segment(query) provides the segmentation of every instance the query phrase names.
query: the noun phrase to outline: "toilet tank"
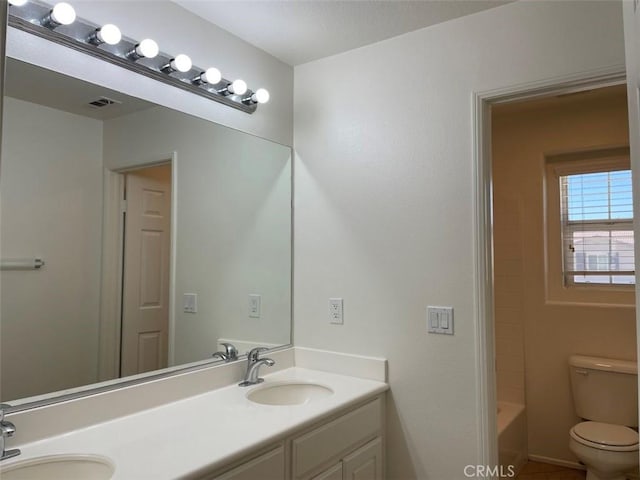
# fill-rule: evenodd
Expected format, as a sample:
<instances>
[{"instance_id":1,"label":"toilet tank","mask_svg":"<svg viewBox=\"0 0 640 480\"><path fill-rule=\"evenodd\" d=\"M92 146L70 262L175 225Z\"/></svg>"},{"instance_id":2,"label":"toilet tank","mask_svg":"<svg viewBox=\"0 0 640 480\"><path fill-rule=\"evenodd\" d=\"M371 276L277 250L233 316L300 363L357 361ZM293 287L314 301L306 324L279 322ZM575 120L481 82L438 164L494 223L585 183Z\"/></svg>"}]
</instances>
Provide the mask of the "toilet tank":
<instances>
[{"instance_id":1,"label":"toilet tank","mask_svg":"<svg viewBox=\"0 0 640 480\"><path fill-rule=\"evenodd\" d=\"M638 426L638 399L637 362L587 356L573 355L569 360L571 384L575 411L579 417L588 420L634 427Z\"/></svg>"}]
</instances>

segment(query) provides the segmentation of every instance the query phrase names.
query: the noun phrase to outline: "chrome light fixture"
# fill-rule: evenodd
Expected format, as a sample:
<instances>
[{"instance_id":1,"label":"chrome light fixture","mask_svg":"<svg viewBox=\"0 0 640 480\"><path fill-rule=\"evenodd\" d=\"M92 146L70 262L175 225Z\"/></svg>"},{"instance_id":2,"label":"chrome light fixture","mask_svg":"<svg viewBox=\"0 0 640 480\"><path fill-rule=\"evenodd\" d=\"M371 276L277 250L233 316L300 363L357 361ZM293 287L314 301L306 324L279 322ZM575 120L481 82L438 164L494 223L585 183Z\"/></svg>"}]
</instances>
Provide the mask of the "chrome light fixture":
<instances>
[{"instance_id":1,"label":"chrome light fixture","mask_svg":"<svg viewBox=\"0 0 640 480\"><path fill-rule=\"evenodd\" d=\"M192 66L192 61L190 57L184 54L180 54L169 60L171 61L160 69L166 73L180 72L185 73L191 70Z\"/></svg>"},{"instance_id":2,"label":"chrome light fixture","mask_svg":"<svg viewBox=\"0 0 640 480\"><path fill-rule=\"evenodd\" d=\"M106 24L100 28L96 29L89 39L90 42L96 44L94 45L99 45L103 43L110 45L115 45L119 43L122 37L120 29L116 26L112 24Z\"/></svg>"},{"instance_id":3,"label":"chrome light fixture","mask_svg":"<svg viewBox=\"0 0 640 480\"><path fill-rule=\"evenodd\" d=\"M254 104L261 103L266 103L269 101L270 97L269 91L263 88L259 88L253 93L250 96L243 99L243 102L248 103Z\"/></svg>"},{"instance_id":4,"label":"chrome light fixture","mask_svg":"<svg viewBox=\"0 0 640 480\"><path fill-rule=\"evenodd\" d=\"M246 82L240 79L236 79L232 83L227 83L227 85L223 88L219 90L218 89L218 93L222 95L229 95L233 94L242 95L246 93L248 88Z\"/></svg>"},{"instance_id":5,"label":"chrome light fixture","mask_svg":"<svg viewBox=\"0 0 640 480\"><path fill-rule=\"evenodd\" d=\"M42 20L42 24L51 28L55 28L62 25L71 25L76 19L76 13L74 8L69 4L65 2L59 2L50 11L48 15Z\"/></svg>"},{"instance_id":6,"label":"chrome light fixture","mask_svg":"<svg viewBox=\"0 0 640 480\"><path fill-rule=\"evenodd\" d=\"M148 38L138 42L132 50L128 52L127 57L135 61L144 58L154 59L159 53L159 48L157 43L153 40Z\"/></svg>"},{"instance_id":7,"label":"chrome light fixture","mask_svg":"<svg viewBox=\"0 0 640 480\"><path fill-rule=\"evenodd\" d=\"M201 84L209 84L214 85L219 84L222 79L222 75L220 71L216 68L212 67L203 72L194 79L194 83Z\"/></svg>"},{"instance_id":8,"label":"chrome light fixture","mask_svg":"<svg viewBox=\"0 0 640 480\"><path fill-rule=\"evenodd\" d=\"M219 69L211 67L204 69L194 65L188 55L180 54L175 56L160 52L158 45L154 40L148 38L138 41L123 36L119 28L112 24L97 25L89 21L76 17L76 12L70 4L63 1L52 6L40 0L9 0L9 26L87 54L161 82L251 114L257 109L257 104L266 103L269 99L269 92L262 88L255 91L250 90L245 82L239 78L233 81L225 79Z\"/></svg>"}]
</instances>

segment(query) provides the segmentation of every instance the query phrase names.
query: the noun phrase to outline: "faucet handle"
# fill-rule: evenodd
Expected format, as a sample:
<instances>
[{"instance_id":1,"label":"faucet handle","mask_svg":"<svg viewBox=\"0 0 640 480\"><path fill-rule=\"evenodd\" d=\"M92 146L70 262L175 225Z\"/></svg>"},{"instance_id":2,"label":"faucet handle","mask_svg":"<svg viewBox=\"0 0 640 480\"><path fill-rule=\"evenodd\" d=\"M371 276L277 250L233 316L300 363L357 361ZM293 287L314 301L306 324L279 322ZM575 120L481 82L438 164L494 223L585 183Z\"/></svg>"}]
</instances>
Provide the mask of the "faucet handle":
<instances>
[{"instance_id":1,"label":"faucet handle","mask_svg":"<svg viewBox=\"0 0 640 480\"><path fill-rule=\"evenodd\" d=\"M251 349L247 355L248 362L251 363L257 362L259 358L259 354L264 351L266 351L269 349L266 347L256 347L252 349Z\"/></svg>"},{"instance_id":2,"label":"faucet handle","mask_svg":"<svg viewBox=\"0 0 640 480\"><path fill-rule=\"evenodd\" d=\"M225 349L227 360L228 361L236 360L238 356L238 351L236 347L233 344L225 342L220 343Z\"/></svg>"},{"instance_id":3,"label":"faucet handle","mask_svg":"<svg viewBox=\"0 0 640 480\"><path fill-rule=\"evenodd\" d=\"M2 403L0 405L0 422L4 420L5 411L10 408L11 408L11 406L10 404Z\"/></svg>"}]
</instances>

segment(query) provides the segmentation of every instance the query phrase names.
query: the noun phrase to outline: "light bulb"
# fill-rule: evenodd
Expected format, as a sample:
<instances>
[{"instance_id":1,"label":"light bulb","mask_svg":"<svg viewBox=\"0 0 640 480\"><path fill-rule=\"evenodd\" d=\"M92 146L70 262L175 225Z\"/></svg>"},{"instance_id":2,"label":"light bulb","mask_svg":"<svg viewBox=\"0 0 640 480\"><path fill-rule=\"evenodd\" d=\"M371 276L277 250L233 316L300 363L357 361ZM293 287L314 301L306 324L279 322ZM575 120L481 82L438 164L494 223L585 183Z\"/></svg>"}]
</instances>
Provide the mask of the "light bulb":
<instances>
[{"instance_id":1,"label":"light bulb","mask_svg":"<svg viewBox=\"0 0 640 480\"><path fill-rule=\"evenodd\" d=\"M106 24L96 31L96 37L100 42L105 43L109 45L115 45L119 43L122 37L120 30L118 27L112 24Z\"/></svg>"},{"instance_id":2,"label":"light bulb","mask_svg":"<svg viewBox=\"0 0 640 480\"><path fill-rule=\"evenodd\" d=\"M229 93L240 95L246 93L247 89L247 83L240 79L236 79L232 84L228 86L228 89Z\"/></svg>"},{"instance_id":3,"label":"light bulb","mask_svg":"<svg viewBox=\"0 0 640 480\"><path fill-rule=\"evenodd\" d=\"M200 82L212 84L214 85L220 82L222 78L221 71L216 68L209 68L199 76Z\"/></svg>"},{"instance_id":4,"label":"light bulb","mask_svg":"<svg viewBox=\"0 0 640 480\"><path fill-rule=\"evenodd\" d=\"M135 46L134 53L139 57L150 58L154 58L158 55L159 51L158 44L154 40L150 39L144 39Z\"/></svg>"},{"instance_id":5,"label":"light bulb","mask_svg":"<svg viewBox=\"0 0 640 480\"><path fill-rule=\"evenodd\" d=\"M170 65L171 69L179 71L184 73L189 71L192 67L192 62L189 56L182 54L178 54L175 58L171 60Z\"/></svg>"},{"instance_id":6,"label":"light bulb","mask_svg":"<svg viewBox=\"0 0 640 480\"><path fill-rule=\"evenodd\" d=\"M263 88L260 88L253 93L251 97L252 102L257 103L266 103L269 101L270 97L269 91Z\"/></svg>"},{"instance_id":7,"label":"light bulb","mask_svg":"<svg viewBox=\"0 0 640 480\"><path fill-rule=\"evenodd\" d=\"M10 0L9 3L12 6L20 7L26 4L28 0Z\"/></svg>"},{"instance_id":8,"label":"light bulb","mask_svg":"<svg viewBox=\"0 0 640 480\"><path fill-rule=\"evenodd\" d=\"M76 17L76 13L74 9L69 3L62 2L55 5L51 11L50 16L51 20L57 24L62 25L70 25L75 21Z\"/></svg>"}]
</instances>

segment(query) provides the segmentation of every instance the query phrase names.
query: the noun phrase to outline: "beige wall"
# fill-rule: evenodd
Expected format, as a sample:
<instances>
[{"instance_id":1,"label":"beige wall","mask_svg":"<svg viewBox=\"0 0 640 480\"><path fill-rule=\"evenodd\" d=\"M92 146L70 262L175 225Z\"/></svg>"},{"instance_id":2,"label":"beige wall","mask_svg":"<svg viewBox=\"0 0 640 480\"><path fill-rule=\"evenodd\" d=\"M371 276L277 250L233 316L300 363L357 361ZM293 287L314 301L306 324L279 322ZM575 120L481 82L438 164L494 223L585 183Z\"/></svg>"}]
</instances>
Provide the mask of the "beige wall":
<instances>
[{"instance_id":1,"label":"beige wall","mask_svg":"<svg viewBox=\"0 0 640 480\"><path fill-rule=\"evenodd\" d=\"M2 175L0 185L2 207L1 258L20 258L41 256L47 264L39 271L3 271L1 275L1 330L2 400L10 400L96 382L97 367L102 215L102 122L34 104L5 97L2 154Z\"/></svg>"},{"instance_id":2,"label":"beige wall","mask_svg":"<svg viewBox=\"0 0 640 480\"><path fill-rule=\"evenodd\" d=\"M526 397L529 454L567 461L576 461L568 449L568 431L578 420L573 411L567 364L568 356L574 353L628 359L636 359L635 307L629 306L608 307L573 304L550 304L545 301L544 204L543 192L544 154L608 146L628 145L628 131L625 86L610 90L610 96L599 92L494 108L493 121L493 158L495 227L496 345L498 380L498 398L505 400L520 400Z\"/></svg>"}]
</instances>

